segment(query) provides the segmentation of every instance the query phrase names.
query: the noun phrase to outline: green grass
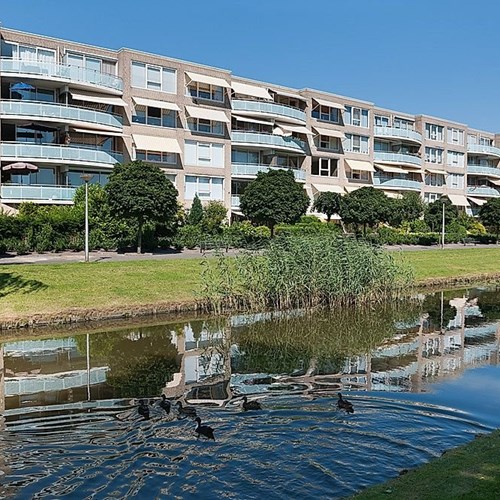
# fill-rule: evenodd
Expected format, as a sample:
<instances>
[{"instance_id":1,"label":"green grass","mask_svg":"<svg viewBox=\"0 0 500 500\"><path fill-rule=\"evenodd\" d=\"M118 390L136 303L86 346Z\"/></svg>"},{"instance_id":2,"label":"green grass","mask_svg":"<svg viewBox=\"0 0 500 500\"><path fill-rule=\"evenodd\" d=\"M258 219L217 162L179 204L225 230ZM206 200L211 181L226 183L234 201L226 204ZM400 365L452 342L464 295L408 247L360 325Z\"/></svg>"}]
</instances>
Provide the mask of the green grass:
<instances>
[{"instance_id":1,"label":"green grass","mask_svg":"<svg viewBox=\"0 0 500 500\"><path fill-rule=\"evenodd\" d=\"M500 499L500 430L490 435L478 438L466 445L450 451L440 458L389 482L368 489L353 498L357 500L371 500L387 498L411 500L423 499L428 500L465 499L469 500L478 499Z\"/></svg>"},{"instance_id":2,"label":"green grass","mask_svg":"<svg viewBox=\"0 0 500 500\"><path fill-rule=\"evenodd\" d=\"M0 265L0 320L4 320L30 316L34 314L48 314L60 312L73 308L98 310L103 308L126 309L136 305L160 302L185 303L196 299L195 292L200 285L201 259L168 259L162 260L116 262L74 263L31 265ZM485 273L500 272L500 248L470 248L459 250L443 250L409 251L396 255L396 259L404 259L415 268L417 280L421 281L430 278L467 276Z\"/></svg>"}]
</instances>

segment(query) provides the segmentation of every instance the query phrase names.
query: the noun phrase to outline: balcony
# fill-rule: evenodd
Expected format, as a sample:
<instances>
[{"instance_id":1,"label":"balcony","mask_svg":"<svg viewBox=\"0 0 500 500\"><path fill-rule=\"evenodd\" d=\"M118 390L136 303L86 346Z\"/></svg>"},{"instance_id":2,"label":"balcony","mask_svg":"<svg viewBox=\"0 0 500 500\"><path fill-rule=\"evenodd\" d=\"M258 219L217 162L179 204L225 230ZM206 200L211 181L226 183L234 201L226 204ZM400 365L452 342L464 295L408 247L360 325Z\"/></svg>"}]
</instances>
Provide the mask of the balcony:
<instances>
[{"instance_id":1,"label":"balcony","mask_svg":"<svg viewBox=\"0 0 500 500\"><path fill-rule=\"evenodd\" d=\"M238 195L231 195L231 207L236 209L239 208L240 204L240 196Z\"/></svg>"},{"instance_id":2,"label":"balcony","mask_svg":"<svg viewBox=\"0 0 500 500\"><path fill-rule=\"evenodd\" d=\"M269 147L307 154L307 146L305 142L296 138L256 132L234 131L231 134L231 139L233 143L243 144L251 146L256 146Z\"/></svg>"},{"instance_id":3,"label":"balcony","mask_svg":"<svg viewBox=\"0 0 500 500\"><path fill-rule=\"evenodd\" d=\"M467 194L473 196L478 196L495 197L500 196L500 190L491 187L481 186L468 186L467 189Z\"/></svg>"},{"instance_id":4,"label":"balcony","mask_svg":"<svg viewBox=\"0 0 500 500\"><path fill-rule=\"evenodd\" d=\"M467 165L467 175L478 175L489 176L493 177L500 178L500 168L490 167L479 165Z\"/></svg>"},{"instance_id":5,"label":"balcony","mask_svg":"<svg viewBox=\"0 0 500 500\"><path fill-rule=\"evenodd\" d=\"M288 119L293 122L306 123L306 113L297 108L285 105L270 102L260 101L236 100L232 100L232 107L233 111L240 112L246 114L275 117L278 117L284 120Z\"/></svg>"},{"instance_id":6,"label":"balcony","mask_svg":"<svg viewBox=\"0 0 500 500\"><path fill-rule=\"evenodd\" d=\"M374 151L374 160L386 163L407 164L412 166L421 167L422 161L420 157L410 154L378 151Z\"/></svg>"},{"instance_id":7,"label":"balcony","mask_svg":"<svg viewBox=\"0 0 500 500\"><path fill-rule=\"evenodd\" d=\"M115 164L124 162L122 153L109 152L102 150L80 146L50 145L44 145L25 143L10 143L4 142L0 144L0 156L3 161L28 161L50 163L79 164L83 166L106 166L111 167Z\"/></svg>"},{"instance_id":8,"label":"balcony","mask_svg":"<svg viewBox=\"0 0 500 500\"><path fill-rule=\"evenodd\" d=\"M288 169L288 167L282 167L265 165L255 164L242 164L232 163L232 176L237 177L255 177L258 172L266 172L273 169ZM298 169L290 168L294 174L296 181L305 181L306 174L305 171Z\"/></svg>"},{"instance_id":9,"label":"balcony","mask_svg":"<svg viewBox=\"0 0 500 500\"><path fill-rule=\"evenodd\" d=\"M374 137L392 138L400 140L405 140L417 143L422 145L422 135L419 133L413 130L392 127L388 127L374 126Z\"/></svg>"},{"instance_id":10,"label":"balcony","mask_svg":"<svg viewBox=\"0 0 500 500\"><path fill-rule=\"evenodd\" d=\"M401 178L393 178L389 177L381 176L374 174L373 179L374 186L379 186L384 189L391 188L405 190L420 191L422 188L422 182Z\"/></svg>"},{"instance_id":11,"label":"balcony","mask_svg":"<svg viewBox=\"0 0 500 500\"><path fill-rule=\"evenodd\" d=\"M3 184L0 188L0 198L4 201L11 203L31 202L38 203L54 203L67 204L72 203L76 191L75 187L48 185L33 185Z\"/></svg>"},{"instance_id":12,"label":"balcony","mask_svg":"<svg viewBox=\"0 0 500 500\"><path fill-rule=\"evenodd\" d=\"M500 148L494 146L490 146L477 144L467 144L467 153L481 154L489 156L500 157Z\"/></svg>"},{"instance_id":13,"label":"balcony","mask_svg":"<svg viewBox=\"0 0 500 500\"><path fill-rule=\"evenodd\" d=\"M5 76L36 77L43 79L57 80L66 83L76 83L85 86L98 87L103 88L114 93L122 93L123 87L123 83L122 79L116 76L81 67L47 62L17 60L8 58L0 58L0 75Z\"/></svg>"},{"instance_id":14,"label":"balcony","mask_svg":"<svg viewBox=\"0 0 500 500\"><path fill-rule=\"evenodd\" d=\"M79 123L88 123L120 131L122 130L122 117L118 115L72 106L67 106L63 104L29 101L8 100L0 102L0 118L13 118L20 117L43 121L48 121L66 123L70 123L76 125Z\"/></svg>"}]
</instances>

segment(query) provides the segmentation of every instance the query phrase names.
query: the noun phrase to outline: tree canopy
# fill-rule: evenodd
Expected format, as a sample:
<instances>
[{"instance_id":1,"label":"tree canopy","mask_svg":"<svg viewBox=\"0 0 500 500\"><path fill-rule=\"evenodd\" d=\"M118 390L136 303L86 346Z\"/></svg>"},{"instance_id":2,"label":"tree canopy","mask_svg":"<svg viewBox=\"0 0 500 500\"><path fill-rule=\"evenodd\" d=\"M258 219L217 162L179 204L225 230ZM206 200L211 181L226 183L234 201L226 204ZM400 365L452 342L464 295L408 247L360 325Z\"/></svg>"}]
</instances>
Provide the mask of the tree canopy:
<instances>
[{"instance_id":1,"label":"tree canopy","mask_svg":"<svg viewBox=\"0 0 500 500\"><path fill-rule=\"evenodd\" d=\"M342 200L340 193L330 192L321 192L317 197L314 202L313 206L314 210L320 213L324 213L327 217L327 221L329 222L334 214L339 214L340 212Z\"/></svg>"},{"instance_id":2,"label":"tree canopy","mask_svg":"<svg viewBox=\"0 0 500 500\"><path fill-rule=\"evenodd\" d=\"M405 192L401 198L392 199L390 203L390 208L387 214L389 224L393 226L399 226L404 222L410 222L418 219L424 214L424 204L418 192Z\"/></svg>"},{"instance_id":3,"label":"tree canopy","mask_svg":"<svg viewBox=\"0 0 500 500\"><path fill-rule=\"evenodd\" d=\"M372 227L379 223L387 220L389 205L389 198L381 191L370 186L358 189L346 195L343 199L340 215L345 223L363 226L364 231L366 231L366 226Z\"/></svg>"},{"instance_id":4,"label":"tree canopy","mask_svg":"<svg viewBox=\"0 0 500 500\"><path fill-rule=\"evenodd\" d=\"M432 231L442 231L442 206L445 205L445 226L456 220L459 214L458 208L450 202L449 198L443 197L438 200L427 205L424 216L425 221Z\"/></svg>"},{"instance_id":5,"label":"tree canopy","mask_svg":"<svg viewBox=\"0 0 500 500\"><path fill-rule=\"evenodd\" d=\"M203 216L203 207L201 202L197 194L196 194L193 200L191 208L188 213L186 219L186 223L192 225L196 225L202 222Z\"/></svg>"},{"instance_id":6,"label":"tree canopy","mask_svg":"<svg viewBox=\"0 0 500 500\"><path fill-rule=\"evenodd\" d=\"M481 206L479 213L480 221L486 226L493 230L498 238L500 231L500 198L490 198L485 204Z\"/></svg>"},{"instance_id":7,"label":"tree canopy","mask_svg":"<svg viewBox=\"0 0 500 500\"><path fill-rule=\"evenodd\" d=\"M274 235L274 226L279 223L293 223L298 221L306 212L310 202L309 198L304 190L302 185L296 182L292 170L277 169L258 173L256 179L249 183L241 197L240 208L245 216L255 223L268 226Z\"/></svg>"},{"instance_id":8,"label":"tree canopy","mask_svg":"<svg viewBox=\"0 0 500 500\"><path fill-rule=\"evenodd\" d=\"M108 194L108 201L112 212L126 219L133 221L137 226L137 252L140 253L142 249L142 234L144 224L148 222L169 223L175 218L177 210L177 191L173 185L165 176L160 168L140 161L135 161L125 165L115 165L105 189Z\"/></svg>"}]
</instances>

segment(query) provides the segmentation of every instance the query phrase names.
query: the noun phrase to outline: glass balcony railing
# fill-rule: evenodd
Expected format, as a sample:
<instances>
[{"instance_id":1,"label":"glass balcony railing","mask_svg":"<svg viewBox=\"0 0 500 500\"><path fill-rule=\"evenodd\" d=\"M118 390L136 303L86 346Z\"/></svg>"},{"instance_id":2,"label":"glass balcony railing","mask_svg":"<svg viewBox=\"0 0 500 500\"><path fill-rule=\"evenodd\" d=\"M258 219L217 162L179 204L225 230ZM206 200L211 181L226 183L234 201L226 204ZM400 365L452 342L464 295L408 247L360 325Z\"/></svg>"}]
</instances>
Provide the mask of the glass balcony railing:
<instances>
[{"instance_id":1,"label":"glass balcony railing","mask_svg":"<svg viewBox=\"0 0 500 500\"><path fill-rule=\"evenodd\" d=\"M491 196L493 197L500 196L500 190L491 187L483 186L468 186L467 189L467 194L471 195L472 196Z\"/></svg>"},{"instance_id":2,"label":"glass balcony railing","mask_svg":"<svg viewBox=\"0 0 500 500\"><path fill-rule=\"evenodd\" d=\"M117 163L123 163L123 155L120 153L107 151L79 146L51 145L44 145L25 143L10 143L4 142L0 144L0 156L3 160L20 161L41 160L57 162L93 164L105 164L111 166Z\"/></svg>"},{"instance_id":3,"label":"glass balcony railing","mask_svg":"<svg viewBox=\"0 0 500 500\"><path fill-rule=\"evenodd\" d=\"M500 178L500 168L491 167L479 165L467 165L467 174L488 176Z\"/></svg>"},{"instance_id":4,"label":"glass balcony railing","mask_svg":"<svg viewBox=\"0 0 500 500\"><path fill-rule=\"evenodd\" d=\"M248 164L232 163L232 176L256 176L258 172L266 172L272 169L287 169L289 168L284 166L282 167L265 165L255 164ZM301 181L305 181L306 172L302 170L294 168L290 168L294 174L296 180Z\"/></svg>"},{"instance_id":5,"label":"glass balcony railing","mask_svg":"<svg viewBox=\"0 0 500 500\"><path fill-rule=\"evenodd\" d=\"M401 178L394 178L382 176L374 174L373 181L375 186L380 186L384 188L398 188L403 189L420 191L422 187L422 182Z\"/></svg>"},{"instance_id":6,"label":"glass balcony railing","mask_svg":"<svg viewBox=\"0 0 500 500\"><path fill-rule=\"evenodd\" d=\"M467 147L467 151L468 153L472 153L490 155L498 157L500 157L500 148L493 146L484 145L476 144L468 144Z\"/></svg>"},{"instance_id":7,"label":"glass balcony railing","mask_svg":"<svg viewBox=\"0 0 500 500\"><path fill-rule=\"evenodd\" d=\"M374 126L374 135L377 137L391 137L401 139L405 139L422 144L422 135L419 133L413 130L391 127Z\"/></svg>"},{"instance_id":8,"label":"glass balcony railing","mask_svg":"<svg viewBox=\"0 0 500 500\"><path fill-rule=\"evenodd\" d=\"M239 143L260 145L266 147L270 147L298 151L304 154L307 154L307 147L305 142L296 138L256 132L236 131L231 132L231 138L234 143Z\"/></svg>"},{"instance_id":9,"label":"glass balcony railing","mask_svg":"<svg viewBox=\"0 0 500 500\"><path fill-rule=\"evenodd\" d=\"M118 115L72 106L56 103L39 102L31 101L6 100L0 102L0 115L11 117L31 117L35 119L60 120L75 122L82 122L122 129L122 117Z\"/></svg>"},{"instance_id":10,"label":"glass balcony railing","mask_svg":"<svg viewBox=\"0 0 500 500\"><path fill-rule=\"evenodd\" d=\"M114 75L102 73L98 71L76 66L71 66L49 62L31 61L6 58L0 58L0 74L7 74L30 75L54 79L66 82L74 82L107 88L122 92L123 88L123 83L122 79Z\"/></svg>"},{"instance_id":11,"label":"glass balcony railing","mask_svg":"<svg viewBox=\"0 0 500 500\"><path fill-rule=\"evenodd\" d=\"M419 166L423 163L420 157L414 155L402 153L375 151L374 154L374 161L388 162L402 164L409 164Z\"/></svg>"},{"instance_id":12,"label":"glass balcony railing","mask_svg":"<svg viewBox=\"0 0 500 500\"><path fill-rule=\"evenodd\" d=\"M232 195L231 198L231 207L234 208L239 208L240 204L240 196L238 195Z\"/></svg>"},{"instance_id":13,"label":"glass balcony railing","mask_svg":"<svg viewBox=\"0 0 500 500\"><path fill-rule=\"evenodd\" d=\"M75 187L51 185L31 185L3 184L0 189L1 199L7 201L20 201L18 202L31 201L60 202L71 202L73 199L76 191Z\"/></svg>"},{"instance_id":14,"label":"glass balcony railing","mask_svg":"<svg viewBox=\"0 0 500 500\"><path fill-rule=\"evenodd\" d=\"M306 113L300 109L285 105L270 102L260 101L236 100L232 100L232 105L233 111L242 111L260 114L273 115L300 121L306 123Z\"/></svg>"}]
</instances>

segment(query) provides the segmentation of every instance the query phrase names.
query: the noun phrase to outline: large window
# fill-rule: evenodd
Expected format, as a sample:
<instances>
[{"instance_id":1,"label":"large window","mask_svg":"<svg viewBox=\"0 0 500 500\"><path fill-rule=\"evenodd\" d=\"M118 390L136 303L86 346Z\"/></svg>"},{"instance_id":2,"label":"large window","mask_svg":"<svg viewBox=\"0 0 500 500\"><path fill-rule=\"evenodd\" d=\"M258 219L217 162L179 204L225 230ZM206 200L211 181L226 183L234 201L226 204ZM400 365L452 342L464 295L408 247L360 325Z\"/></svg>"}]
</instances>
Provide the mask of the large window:
<instances>
[{"instance_id":1,"label":"large window","mask_svg":"<svg viewBox=\"0 0 500 500\"><path fill-rule=\"evenodd\" d=\"M487 146L492 146L493 142L493 141L491 138L480 136L478 140L478 144L480 145Z\"/></svg>"},{"instance_id":2,"label":"large window","mask_svg":"<svg viewBox=\"0 0 500 500\"><path fill-rule=\"evenodd\" d=\"M20 82L16 82L9 85L10 91L10 99L21 100L40 101L47 102L55 102L55 91L51 90L43 89L32 86L25 86Z\"/></svg>"},{"instance_id":3,"label":"large window","mask_svg":"<svg viewBox=\"0 0 500 500\"><path fill-rule=\"evenodd\" d=\"M435 193L425 193L424 196L424 202L427 203L431 203L436 201L441 198L441 194Z\"/></svg>"},{"instance_id":4,"label":"large window","mask_svg":"<svg viewBox=\"0 0 500 500\"><path fill-rule=\"evenodd\" d=\"M463 189L464 187L464 175L460 174L448 174L447 178L446 179L446 183L449 188L456 189Z\"/></svg>"},{"instance_id":5,"label":"large window","mask_svg":"<svg viewBox=\"0 0 500 500\"><path fill-rule=\"evenodd\" d=\"M170 93L176 93L177 84L176 86L177 73L175 69L151 65L134 61L132 61L131 69L132 71L131 83L133 87L160 91Z\"/></svg>"},{"instance_id":6,"label":"large window","mask_svg":"<svg viewBox=\"0 0 500 500\"><path fill-rule=\"evenodd\" d=\"M464 145L464 132L465 131L454 128L448 128L447 131L447 141L449 144Z\"/></svg>"},{"instance_id":7,"label":"large window","mask_svg":"<svg viewBox=\"0 0 500 500\"><path fill-rule=\"evenodd\" d=\"M312 175L315 175L331 177L338 177L338 159L330 158L312 158L312 164L311 171Z\"/></svg>"},{"instance_id":8,"label":"large window","mask_svg":"<svg viewBox=\"0 0 500 500\"><path fill-rule=\"evenodd\" d=\"M369 137L350 134L346 134L345 144L344 149L345 152L355 152L365 154L369 154Z\"/></svg>"},{"instance_id":9,"label":"large window","mask_svg":"<svg viewBox=\"0 0 500 500\"><path fill-rule=\"evenodd\" d=\"M82 68L99 73L114 75L116 74L116 62L102 59L97 57L78 53L69 52L65 54L64 60L65 64Z\"/></svg>"},{"instance_id":10,"label":"large window","mask_svg":"<svg viewBox=\"0 0 500 500\"><path fill-rule=\"evenodd\" d=\"M7 57L18 60L27 61L35 61L45 63L56 63L56 54L54 50L47 49L39 47L22 45L20 44L2 41L1 48L1 53L2 57Z\"/></svg>"},{"instance_id":11,"label":"large window","mask_svg":"<svg viewBox=\"0 0 500 500\"><path fill-rule=\"evenodd\" d=\"M432 140L443 142L443 135L444 127L435 124L427 123L426 122L425 127L426 138Z\"/></svg>"},{"instance_id":12,"label":"large window","mask_svg":"<svg viewBox=\"0 0 500 500\"><path fill-rule=\"evenodd\" d=\"M175 128L177 116L175 110L167 110L154 107L136 105L134 114L132 116L132 121L136 123L144 124L148 125Z\"/></svg>"},{"instance_id":13,"label":"large window","mask_svg":"<svg viewBox=\"0 0 500 500\"><path fill-rule=\"evenodd\" d=\"M84 184L84 180L81 178L81 174L86 173L91 173L92 177L89 182L91 184L98 184L103 185L107 184L110 172L91 172L80 170L69 170L63 174L63 184L70 186L80 186Z\"/></svg>"},{"instance_id":14,"label":"large window","mask_svg":"<svg viewBox=\"0 0 500 500\"><path fill-rule=\"evenodd\" d=\"M187 119L188 127L191 131L196 132L215 135L224 135L224 126L222 122L198 118L191 118L191 117Z\"/></svg>"},{"instance_id":15,"label":"large window","mask_svg":"<svg viewBox=\"0 0 500 500\"><path fill-rule=\"evenodd\" d=\"M239 164L247 164L256 165L260 163L260 156L258 151L243 150L239 150L233 149L231 152L231 159L232 163Z\"/></svg>"},{"instance_id":16,"label":"large window","mask_svg":"<svg viewBox=\"0 0 500 500\"><path fill-rule=\"evenodd\" d=\"M195 141L185 141L185 161L186 165L211 167L220 168L224 167L224 144L199 142Z\"/></svg>"},{"instance_id":17,"label":"large window","mask_svg":"<svg viewBox=\"0 0 500 500\"><path fill-rule=\"evenodd\" d=\"M136 160L142 160L148 162L164 163L173 165L177 165L177 153L157 152L152 151L136 150Z\"/></svg>"},{"instance_id":18,"label":"large window","mask_svg":"<svg viewBox=\"0 0 500 500\"><path fill-rule=\"evenodd\" d=\"M361 127L368 128L368 122L369 110L356 107L346 106L345 109L344 119L346 124Z\"/></svg>"},{"instance_id":19,"label":"large window","mask_svg":"<svg viewBox=\"0 0 500 500\"><path fill-rule=\"evenodd\" d=\"M382 127L388 127L389 125L389 117L385 116L376 115L375 118L375 126Z\"/></svg>"},{"instance_id":20,"label":"large window","mask_svg":"<svg viewBox=\"0 0 500 500\"><path fill-rule=\"evenodd\" d=\"M434 173L427 173L425 177L425 184L429 186L443 186L445 183L444 171L443 175Z\"/></svg>"},{"instance_id":21,"label":"large window","mask_svg":"<svg viewBox=\"0 0 500 500\"><path fill-rule=\"evenodd\" d=\"M336 123L340 123L340 113L339 109L331 107L317 105L312 111L312 117L318 120L331 122Z\"/></svg>"},{"instance_id":22,"label":"large window","mask_svg":"<svg viewBox=\"0 0 500 500\"><path fill-rule=\"evenodd\" d=\"M426 161L430 163L441 164L443 163L443 150L438 148L434 148L426 147L425 150L426 157Z\"/></svg>"},{"instance_id":23,"label":"large window","mask_svg":"<svg viewBox=\"0 0 500 500\"><path fill-rule=\"evenodd\" d=\"M340 138L321 135L317 141L317 146L318 148L332 151L337 152L341 152L341 143Z\"/></svg>"},{"instance_id":24,"label":"large window","mask_svg":"<svg viewBox=\"0 0 500 500\"><path fill-rule=\"evenodd\" d=\"M188 95L195 98L215 101L222 102L224 101L224 88L219 86L212 85L199 82L192 81L187 87L188 91Z\"/></svg>"},{"instance_id":25,"label":"large window","mask_svg":"<svg viewBox=\"0 0 500 500\"><path fill-rule=\"evenodd\" d=\"M224 201L224 192L223 188L224 182L223 178L214 177L192 176L186 176L185 181L185 200L193 200L196 194L201 199Z\"/></svg>"},{"instance_id":26,"label":"large window","mask_svg":"<svg viewBox=\"0 0 500 500\"><path fill-rule=\"evenodd\" d=\"M393 125L395 129L396 128L408 130L414 130L414 122L409 120L397 117L395 117L393 121Z\"/></svg>"},{"instance_id":27,"label":"large window","mask_svg":"<svg viewBox=\"0 0 500 500\"><path fill-rule=\"evenodd\" d=\"M460 167L464 167L464 154L459 152L453 151L448 151L447 154L447 165L451 166Z\"/></svg>"}]
</instances>

